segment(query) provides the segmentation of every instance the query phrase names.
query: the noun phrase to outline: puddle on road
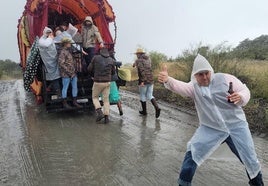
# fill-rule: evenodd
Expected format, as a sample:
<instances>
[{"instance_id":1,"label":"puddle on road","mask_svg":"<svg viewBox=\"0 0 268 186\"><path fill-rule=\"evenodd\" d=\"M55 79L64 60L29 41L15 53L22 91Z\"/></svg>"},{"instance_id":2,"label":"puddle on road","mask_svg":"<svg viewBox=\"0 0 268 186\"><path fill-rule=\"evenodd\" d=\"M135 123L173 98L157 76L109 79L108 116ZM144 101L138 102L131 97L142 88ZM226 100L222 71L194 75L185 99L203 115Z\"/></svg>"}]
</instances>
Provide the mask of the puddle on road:
<instances>
[{"instance_id":1,"label":"puddle on road","mask_svg":"<svg viewBox=\"0 0 268 186\"><path fill-rule=\"evenodd\" d=\"M124 115L120 117L116 106L111 106L111 121L110 125L96 124L94 116L91 112L79 113L57 113L47 114L42 108L35 105L31 94L24 93L22 81L5 81L0 83L0 113L1 117L0 126L0 185L80 185L134 185L176 185L176 181L185 151L187 142L193 134L197 120L195 116L181 112L164 104L160 104L162 111L159 119L154 119L153 107L148 104L149 114L146 118L138 115L139 102L135 94L122 92ZM222 146L203 164L198 169L193 184L198 186L221 185L247 185L247 178L243 167L226 146ZM264 179L268 181L268 154L266 148L268 140L255 136L254 140L256 144L256 149L263 167Z\"/></svg>"}]
</instances>

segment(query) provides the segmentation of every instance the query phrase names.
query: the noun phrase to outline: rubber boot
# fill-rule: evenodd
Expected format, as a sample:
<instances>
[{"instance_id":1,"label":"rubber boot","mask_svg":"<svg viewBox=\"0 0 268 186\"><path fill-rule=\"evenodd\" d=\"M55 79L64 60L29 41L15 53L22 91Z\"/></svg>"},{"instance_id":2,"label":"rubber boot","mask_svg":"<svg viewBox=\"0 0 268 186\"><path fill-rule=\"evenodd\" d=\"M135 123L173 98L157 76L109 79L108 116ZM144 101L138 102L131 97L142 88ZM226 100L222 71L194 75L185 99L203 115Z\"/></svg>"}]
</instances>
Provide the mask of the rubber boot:
<instances>
[{"instance_id":1,"label":"rubber boot","mask_svg":"<svg viewBox=\"0 0 268 186\"><path fill-rule=\"evenodd\" d=\"M249 181L249 185L252 186L264 186L262 175L262 174L260 171L257 176Z\"/></svg>"},{"instance_id":2,"label":"rubber boot","mask_svg":"<svg viewBox=\"0 0 268 186\"><path fill-rule=\"evenodd\" d=\"M140 111L138 112L142 115L147 115L146 102L140 101L142 106L142 111Z\"/></svg>"},{"instance_id":3,"label":"rubber boot","mask_svg":"<svg viewBox=\"0 0 268 186\"><path fill-rule=\"evenodd\" d=\"M102 108L98 108L97 110L96 108L96 122L97 122L103 119L104 117L103 113L101 109Z\"/></svg>"},{"instance_id":4,"label":"rubber boot","mask_svg":"<svg viewBox=\"0 0 268 186\"><path fill-rule=\"evenodd\" d=\"M120 116L124 115L123 114L121 101L118 101L117 105L119 112Z\"/></svg>"},{"instance_id":5,"label":"rubber boot","mask_svg":"<svg viewBox=\"0 0 268 186\"><path fill-rule=\"evenodd\" d=\"M67 109L71 109L72 107L67 103L67 99L64 99L63 102L63 107Z\"/></svg>"},{"instance_id":6,"label":"rubber boot","mask_svg":"<svg viewBox=\"0 0 268 186\"><path fill-rule=\"evenodd\" d=\"M151 103L152 103L155 109L155 116L157 119L160 115L161 110L158 106L157 102L156 101L154 97L152 100L151 98Z\"/></svg>"},{"instance_id":7,"label":"rubber boot","mask_svg":"<svg viewBox=\"0 0 268 186\"><path fill-rule=\"evenodd\" d=\"M77 102L77 98L75 98L77 97L73 98L73 105L78 108L83 108L83 106L79 105Z\"/></svg>"},{"instance_id":8,"label":"rubber boot","mask_svg":"<svg viewBox=\"0 0 268 186\"><path fill-rule=\"evenodd\" d=\"M108 124L109 122L109 117L110 116L106 115L104 117L104 124Z\"/></svg>"}]
</instances>

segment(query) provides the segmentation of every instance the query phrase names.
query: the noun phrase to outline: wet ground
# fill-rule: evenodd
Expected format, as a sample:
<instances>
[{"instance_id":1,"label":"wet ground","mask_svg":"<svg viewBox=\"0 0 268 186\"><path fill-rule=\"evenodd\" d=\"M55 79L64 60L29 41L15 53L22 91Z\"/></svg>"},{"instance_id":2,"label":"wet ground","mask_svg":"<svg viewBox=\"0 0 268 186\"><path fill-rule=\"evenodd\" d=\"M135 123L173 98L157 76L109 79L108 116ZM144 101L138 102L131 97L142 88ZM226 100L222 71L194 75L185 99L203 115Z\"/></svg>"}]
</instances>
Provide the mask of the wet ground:
<instances>
[{"instance_id":1,"label":"wet ground","mask_svg":"<svg viewBox=\"0 0 268 186\"><path fill-rule=\"evenodd\" d=\"M137 113L140 107L137 95L127 92L122 93L124 115L120 117L116 106L111 106L111 121L109 125L96 124L93 112L76 113L72 112L47 114L42 106L36 106L30 93L24 93L22 81L0 81L0 185L47 186L73 185L78 186L100 186L104 185L113 186L123 185L130 186L175 186L178 174L186 148L186 144L196 129L197 117L186 110L175 108L165 103L161 103L162 112L159 119L155 119L152 106L148 105L150 114L146 117L142 117ZM222 145L206 162L199 167L194 178L193 185L202 186L227 186L231 185L240 186L247 185L248 180L243 167L226 146ZM255 147L261 163L265 184L268 184L268 138L261 135L254 135Z\"/></svg>"}]
</instances>

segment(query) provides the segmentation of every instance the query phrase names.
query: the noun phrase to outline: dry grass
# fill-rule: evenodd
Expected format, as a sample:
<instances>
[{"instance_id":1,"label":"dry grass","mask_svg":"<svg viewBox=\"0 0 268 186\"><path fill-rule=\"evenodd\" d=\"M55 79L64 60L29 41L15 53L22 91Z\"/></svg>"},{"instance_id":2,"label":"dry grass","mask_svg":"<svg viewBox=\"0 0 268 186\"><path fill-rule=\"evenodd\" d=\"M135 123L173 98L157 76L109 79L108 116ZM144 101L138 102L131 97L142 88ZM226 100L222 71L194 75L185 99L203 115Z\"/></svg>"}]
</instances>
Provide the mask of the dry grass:
<instances>
[{"instance_id":1,"label":"dry grass","mask_svg":"<svg viewBox=\"0 0 268 186\"><path fill-rule=\"evenodd\" d=\"M224 63L220 64L220 68L219 72L223 72L232 74L236 76L248 86L251 91L252 97L257 99L262 98L268 99L268 61L259 61L239 60L241 61L234 60L229 61L224 61ZM157 76L163 65L167 65L169 75L177 79L184 81L189 81L190 77L191 70L187 64L182 62L164 62L160 64L160 68L154 71L155 79L157 79ZM137 80L138 78L137 72L136 68L130 67L132 66L128 66L123 68L130 68L132 76L132 81Z\"/></svg>"},{"instance_id":2,"label":"dry grass","mask_svg":"<svg viewBox=\"0 0 268 186\"><path fill-rule=\"evenodd\" d=\"M246 83L249 88L251 92L251 100L249 104L245 107L246 114L251 128L255 131L268 131L268 112L267 108L268 92L268 61L225 61L222 65L222 72L228 73L232 74L236 76L242 81ZM184 63L180 62L165 62L160 64L160 68L154 71L155 79L155 86L154 95L158 98L173 104L187 108L194 109L194 105L191 101L171 92L167 90L161 85L157 83L157 76L163 65L167 65L169 75L177 79L184 81L189 81L189 73L192 71ZM126 88L128 90L137 92L137 82L129 82ZM138 79L137 72L136 68L129 67L132 73L132 80L134 81ZM264 99L265 104L262 107L257 100Z\"/></svg>"}]
</instances>

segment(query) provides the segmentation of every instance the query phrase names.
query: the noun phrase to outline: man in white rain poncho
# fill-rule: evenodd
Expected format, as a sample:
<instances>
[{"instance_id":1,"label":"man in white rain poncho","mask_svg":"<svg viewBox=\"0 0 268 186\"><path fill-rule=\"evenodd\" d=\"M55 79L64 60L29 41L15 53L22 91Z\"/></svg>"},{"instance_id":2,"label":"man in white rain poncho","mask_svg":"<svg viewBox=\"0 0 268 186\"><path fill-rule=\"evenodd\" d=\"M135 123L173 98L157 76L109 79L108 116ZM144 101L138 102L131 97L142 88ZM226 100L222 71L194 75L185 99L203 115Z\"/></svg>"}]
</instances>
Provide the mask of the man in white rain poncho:
<instances>
[{"instance_id":1,"label":"man in white rain poncho","mask_svg":"<svg viewBox=\"0 0 268 186\"><path fill-rule=\"evenodd\" d=\"M188 83L180 81L168 76L168 73L166 67L159 74L158 78L159 82L164 83L166 88L179 94L185 96L192 98L194 100L199 119L199 126L191 139L187 145L187 150L181 169L178 181L178 184L182 186L190 186L197 167L203 163L222 143L226 142L231 150L245 166L249 180L250 178L249 184L253 186L262 186L263 184L260 164L257 158L252 138L244 112L241 107L247 104L250 98L250 93L248 87L235 77L229 74L215 73L207 60L202 56L198 54L194 61L191 78L191 81ZM234 94L228 95L229 82L233 83ZM233 103L227 102L229 98Z\"/></svg>"},{"instance_id":2,"label":"man in white rain poncho","mask_svg":"<svg viewBox=\"0 0 268 186\"><path fill-rule=\"evenodd\" d=\"M59 82L60 76L60 74L57 59L57 50L54 42L54 38L53 33L51 29L47 27L45 27L43 31L43 36L39 39L39 43L38 44L41 57L44 64L46 68L46 80L49 81L49 87L48 85L49 90L51 90L56 91L60 96L60 90L61 90Z\"/></svg>"}]
</instances>

